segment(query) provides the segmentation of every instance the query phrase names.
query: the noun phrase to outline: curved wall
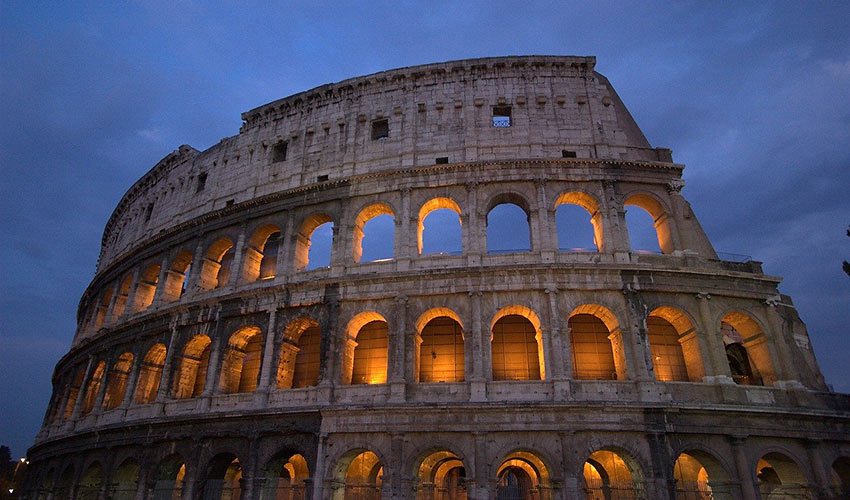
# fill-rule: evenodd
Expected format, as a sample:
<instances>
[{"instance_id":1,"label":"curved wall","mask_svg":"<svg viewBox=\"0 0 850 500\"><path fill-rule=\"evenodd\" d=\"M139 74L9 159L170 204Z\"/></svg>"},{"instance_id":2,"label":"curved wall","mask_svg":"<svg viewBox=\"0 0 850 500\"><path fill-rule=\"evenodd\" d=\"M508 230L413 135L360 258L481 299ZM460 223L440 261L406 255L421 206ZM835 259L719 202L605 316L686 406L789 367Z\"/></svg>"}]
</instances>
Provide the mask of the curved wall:
<instances>
[{"instance_id":1,"label":"curved wall","mask_svg":"<svg viewBox=\"0 0 850 500\"><path fill-rule=\"evenodd\" d=\"M760 263L720 261L682 194L681 165L673 164L668 150L651 149L608 82L593 70L594 58L532 56L462 61L389 71L314 89L244 113L241 133L202 153L185 145L164 159L127 192L107 225L97 274L81 300L78 329L71 351L57 364L50 407L30 457L35 463L28 490L32 496L116 496L204 498L240 494L249 499L284 493L322 498L435 498L449 491L471 497L576 498L619 489L635 498L685 497L709 485L717 498L754 498L769 491L829 496L834 473L839 490L850 451L847 396L827 393L806 332L788 297L777 293L779 278L763 275ZM529 249L498 253L487 248L488 214L503 204L513 204L526 215ZM461 252L422 254L425 219L437 208L454 211L461 230ZM584 208L597 249L561 250L554 217L562 204ZM392 258L366 263L360 248L372 217L393 217ZM624 214L641 209L649 213L661 254L633 251ZM316 268L309 262L315 229L333 223L329 266Z\"/></svg>"}]
</instances>

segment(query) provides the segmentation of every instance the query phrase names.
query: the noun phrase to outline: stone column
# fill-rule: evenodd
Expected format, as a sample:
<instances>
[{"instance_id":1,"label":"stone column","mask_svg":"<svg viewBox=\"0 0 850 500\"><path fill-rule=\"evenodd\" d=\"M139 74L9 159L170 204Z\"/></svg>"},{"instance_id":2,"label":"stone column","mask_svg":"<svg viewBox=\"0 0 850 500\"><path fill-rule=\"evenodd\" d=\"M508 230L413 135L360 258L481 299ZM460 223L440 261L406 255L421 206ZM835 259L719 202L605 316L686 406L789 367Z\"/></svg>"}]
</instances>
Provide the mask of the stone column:
<instances>
[{"instance_id":1,"label":"stone column","mask_svg":"<svg viewBox=\"0 0 850 500\"><path fill-rule=\"evenodd\" d=\"M535 180L537 204L536 217L532 217L530 226L531 232L531 251L540 253L542 262L553 262L555 254L558 249L557 240L557 236L553 222L550 218L550 211L547 205L546 188L546 178L539 178Z\"/></svg>"},{"instance_id":2,"label":"stone column","mask_svg":"<svg viewBox=\"0 0 850 500\"><path fill-rule=\"evenodd\" d=\"M167 278L170 267L170 260L168 254L162 258L153 299L151 303L151 307L155 307L164 302L163 296L165 292Z\"/></svg>"},{"instance_id":3,"label":"stone column","mask_svg":"<svg viewBox=\"0 0 850 500\"><path fill-rule=\"evenodd\" d=\"M553 380L563 380L571 378L572 369L571 364L571 359L565 355L567 352L564 345L563 330L561 327L561 317L558 305L558 287L548 287L544 290L548 299L549 315L549 335L550 339L549 352L549 362L547 368L547 377Z\"/></svg>"},{"instance_id":4,"label":"stone column","mask_svg":"<svg viewBox=\"0 0 850 500\"><path fill-rule=\"evenodd\" d=\"M719 334L719 325L714 324L710 310L709 303L712 295L701 292L696 294L699 304L700 320L703 326L703 334L698 336L700 348L703 354L706 374L703 381L720 383L733 384L730 368L726 359L725 347Z\"/></svg>"},{"instance_id":5,"label":"stone column","mask_svg":"<svg viewBox=\"0 0 850 500\"><path fill-rule=\"evenodd\" d=\"M325 496L323 491L325 471L325 459L327 451L327 440L328 436L324 433L320 433L318 437L318 442L316 459L316 463L314 468L312 496L311 498L315 500L322 500Z\"/></svg>"},{"instance_id":6,"label":"stone column","mask_svg":"<svg viewBox=\"0 0 850 500\"><path fill-rule=\"evenodd\" d=\"M495 491L490 492L489 469L487 447L486 434L482 432L473 432L474 442L474 489L467 493L472 493L469 500L487 500L495 497Z\"/></svg>"},{"instance_id":7,"label":"stone column","mask_svg":"<svg viewBox=\"0 0 850 500\"><path fill-rule=\"evenodd\" d=\"M348 242L350 241L353 228L342 229L342 222L335 223L332 231L331 257L330 258L331 276L340 276L344 273L346 268L351 260L351 248Z\"/></svg>"},{"instance_id":8,"label":"stone column","mask_svg":"<svg viewBox=\"0 0 850 500\"><path fill-rule=\"evenodd\" d=\"M260 382L257 386L257 394L261 395L268 392L271 384L272 375L272 358L274 354L275 337L277 337L275 330L275 318L277 314L277 309L273 307L269 313L269 325L265 340L265 344L263 347L263 363L260 367ZM263 395L264 399L267 399L267 396Z\"/></svg>"},{"instance_id":9,"label":"stone column","mask_svg":"<svg viewBox=\"0 0 850 500\"><path fill-rule=\"evenodd\" d=\"M244 282L243 277L243 266L246 242L246 226L243 222L235 246L233 258L231 265L229 280L225 286L232 286Z\"/></svg>"},{"instance_id":10,"label":"stone column","mask_svg":"<svg viewBox=\"0 0 850 500\"><path fill-rule=\"evenodd\" d=\"M143 358L138 355L134 354L133 364L130 369L127 382L125 386L125 390L120 407L125 410L132 404L136 386L143 362Z\"/></svg>"},{"instance_id":11,"label":"stone column","mask_svg":"<svg viewBox=\"0 0 850 500\"><path fill-rule=\"evenodd\" d=\"M200 291L200 280L204 259L204 245L203 241L199 241L194 252L189 272L185 278L186 282L184 295L191 296Z\"/></svg>"},{"instance_id":12,"label":"stone column","mask_svg":"<svg viewBox=\"0 0 850 500\"><path fill-rule=\"evenodd\" d=\"M395 321L392 322L388 337L388 381L390 385L390 401L402 402L405 400L405 374L406 370L405 355L405 345L409 342L407 338L408 312L408 297L401 295L395 298Z\"/></svg>"},{"instance_id":13,"label":"stone column","mask_svg":"<svg viewBox=\"0 0 850 500\"><path fill-rule=\"evenodd\" d=\"M136 292L138 289L140 271L138 267L133 270L130 292L129 292L124 305L124 309L121 314L116 320L129 316L135 312Z\"/></svg>"},{"instance_id":14,"label":"stone column","mask_svg":"<svg viewBox=\"0 0 850 500\"><path fill-rule=\"evenodd\" d=\"M481 301L482 293L477 291L468 292L472 305L472 328L470 334L471 339L469 352L465 352L466 359L470 360L471 364L470 389L470 397L471 401L486 401L486 381L490 379L489 374L492 367L485 366L490 356L485 356L485 352L489 353L489 346L485 344L489 342L489 336L485 332L481 317Z\"/></svg>"},{"instance_id":15,"label":"stone column","mask_svg":"<svg viewBox=\"0 0 850 500\"><path fill-rule=\"evenodd\" d=\"M163 366L160 378L160 383L155 400L156 403L163 403L168 397L170 391L172 367L174 355L174 352L176 345L177 334L176 317L173 325L170 338L167 348L166 357Z\"/></svg>"},{"instance_id":16,"label":"stone column","mask_svg":"<svg viewBox=\"0 0 850 500\"><path fill-rule=\"evenodd\" d=\"M89 355L86 368L80 385L72 412L68 420L69 428L72 428L74 423L79 417L85 396L85 388L90 378L94 359L93 355ZM71 388L73 388L73 378L71 384Z\"/></svg>"},{"instance_id":17,"label":"stone column","mask_svg":"<svg viewBox=\"0 0 850 500\"><path fill-rule=\"evenodd\" d=\"M779 299L775 300L767 300L763 308L768 321L768 325L771 331L765 333L772 356L776 359L775 367L777 378L781 385L803 387L799 380L799 372L794 363L794 357L790 351L793 347L789 343L794 341L786 337L785 333L784 322L777 310L778 306L782 305Z\"/></svg>"},{"instance_id":18,"label":"stone column","mask_svg":"<svg viewBox=\"0 0 850 500\"><path fill-rule=\"evenodd\" d=\"M651 359L650 348L643 313L643 302L638 292L633 289L630 283L626 283L623 292L624 302L626 306L626 324L628 328L624 330L622 324L620 331L620 340L622 344L627 366L627 377L635 380L655 380L654 376L651 372ZM610 338L613 345L617 340L616 332L612 332ZM615 351L615 363L616 361L616 349Z\"/></svg>"},{"instance_id":19,"label":"stone column","mask_svg":"<svg viewBox=\"0 0 850 500\"><path fill-rule=\"evenodd\" d=\"M390 498L400 500L410 498L408 492L403 491L402 488L405 473L404 452L404 442L403 435L399 433L391 433L391 456L392 464L384 464L385 469L389 465L390 474Z\"/></svg>"},{"instance_id":20,"label":"stone column","mask_svg":"<svg viewBox=\"0 0 850 500\"><path fill-rule=\"evenodd\" d=\"M111 365L109 363L105 364L103 373L101 377L99 386L95 401L92 410L92 414L99 415L102 411L103 401L108 383L109 385L111 375L110 366L114 366L114 359Z\"/></svg>"},{"instance_id":21,"label":"stone column","mask_svg":"<svg viewBox=\"0 0 850 500\"><path fill-rule=\"evenodd\" d=\"M574 436L574 431L562 431L558 433L561 449L562 471L564 475L563 488L563 498L572 499L584 498L586 495L583 486L583 477L580 470L576 471L572 466L574 458L571 453ZM574 476L577 471L580 476Z\"/></svg>"},{"instance_id":22,"label":"stone column","mask_svg":"<svg viewBox=\"0 0 850 500\"><path fill-rule=\"evenodd\" d=\"M478 182L471 181L464 184L467 191L468 221L467 227L463 231L463 236L467 243L463 246L463 250L467 257L467 264L470 266L476 266L480 265L481 257L486 251L486 214L483 218L478 212L477 193Z\"/></svg>"},{"instance_id":23,"label":"stone column","mask_svg":"<svg viewBox=\"0 0 850 500\"><path fill-rule=\"evenodd\" d=\"M819 449L821 442L819 439L806 439L805 444L808 460L811 470L812 476L815 480L815 484L811 485L817 498L829 498L829 492L831 485L830 476L830 472L824 464Z\"/></svg>"},{"instance_id":24,"label":"stone column","mask_svg":"<svg viewBox=\"0 0 850 500\"><path fill-rule=\"evenodd\" d=\"M755 481L755 470L750 470L750 466L745 449L745 437L737 436L731 436L731 443L737 475L740 481L742 500L758 500L760 497L756 494Z\"/></svg>"},{"instance_id":25,"label":"stone column","mask_svg":"<svg viewBox=\"0 0 850 500\"><path fill-rule=\"evenodd\" d=\"M414 257L413 246L411 240L411 236L415 237L415 232L411 232L411 227L416 228L415 223L411 225L412 219L417 222L419 221L411 214L410 199L411 187L404 187L401 191L401 214L395 218L394 252L393 256L396 261L396 267L398 271L404 271L408 269L410 265L410 260Z\"/></svg>"},{"instance_id":26,"label":"stone column","mask_svg":"<svg viewBox=\"0 0 850 500\"><path fill-rule=\"evenodd\" d=\"M116 318L113 318L113 314L116 301L117 301L120 289L121 284L121 280L119 279L114 286L112 295L104 315L104 324L110 324L114 322Z\"/></svg>"},{"instance_id":27,"label":"stone column","mask_svg":"<svg viewBox=\"0 0 850 500\"><path fill-rule=\"evenodd\" d=\"M216 393L219 382L219 374L221 366L220 359L221 349L227 347L221 345L227 340L220 337L217 323L214 335L211 338L211 349L207 369L205 385L202 397L208 398Z\"/></svg>"},{"instance_id":28,"label":"stone column","mask_svg":"<svg viewBox=\"0 0 850 500\"><path fill-rule=\"evenodd\" d=\"M602 180L603 196L600 205L600 209L602 212L603 226L603 230L606 252L613 253L617 263L626 263L630 261L629 253L630 247L628 231L625 222L625 212L621 204L618 199L616 187L616 182L612 180Z\"/></svg>"},{"instance_id":29,"label":"stone column","mask_svg":"<svg viewBox=\"0 0 850 500\"><path fill-rule=\"evenodd\" d=\"M281 236L279 242L276 264L275 265L275 280L284 283L289 281L289 277L294 271L294 264L290 261L288 256L292 254L294 243L292 235L294 225L291 216L287 211L281 214L285 221L284 225L281 229Z\"/></svg>"},{"instance_id":30,"label":"stone column","mask_svg":"<svg viewBox=\"0 0 850 500\"><path fill-rule=\"evenodd\" d=\"M675 462L670 455L669 448L665 435L661 432L648 432L647 436L652 462L652 479L645 477L647 485L651 485L655 492L654 498L676 500L675 484L675 480L673 476L673 468L669 466Z\"/></svg>"}]
</instances>

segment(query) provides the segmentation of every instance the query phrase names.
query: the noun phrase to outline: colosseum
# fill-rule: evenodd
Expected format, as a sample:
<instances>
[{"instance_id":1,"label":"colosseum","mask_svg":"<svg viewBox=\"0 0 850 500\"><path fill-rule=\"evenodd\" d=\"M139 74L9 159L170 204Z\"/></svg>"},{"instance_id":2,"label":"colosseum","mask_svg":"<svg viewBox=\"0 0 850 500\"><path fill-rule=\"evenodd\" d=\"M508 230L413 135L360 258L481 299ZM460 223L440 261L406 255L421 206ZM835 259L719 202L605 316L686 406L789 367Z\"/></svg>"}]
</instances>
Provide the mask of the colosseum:
<instances>
[{"instance_id":1,"label":"colosseum","mask_svg":"<svg viewBox=\"0 0 850 500\"><path fill-rule=\"evenodd\" d=\"M716 254L682 192L682 170L668 149L652 148L592 56L527 56L466 60L396 69L318 87L244 112L239 133L202 152L185 145L165 157L126 191L105 226L96 274L81 299L73 345L54 370L52 398L34 447L23 497L35 499L284 499L375 500L733 499L848 498L850 490L850 397L828 391L811 349L808 334L789 297L778 293L780 278L764 274L759 262ZM658 251L638 251L631 243L626 213L644 215ZM578 214L566 230L558 231L561 214ZM515 249L495 235L510 234Z\"/></svg>"}]
</instances>

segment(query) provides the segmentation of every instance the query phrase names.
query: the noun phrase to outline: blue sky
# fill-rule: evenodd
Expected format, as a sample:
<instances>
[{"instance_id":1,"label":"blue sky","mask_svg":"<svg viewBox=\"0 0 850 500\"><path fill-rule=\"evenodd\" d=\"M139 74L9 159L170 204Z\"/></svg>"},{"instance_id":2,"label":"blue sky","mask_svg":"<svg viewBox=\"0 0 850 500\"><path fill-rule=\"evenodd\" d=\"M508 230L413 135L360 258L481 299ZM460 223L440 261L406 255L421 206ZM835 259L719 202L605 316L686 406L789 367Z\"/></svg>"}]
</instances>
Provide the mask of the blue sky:
<instances>
[{"instance_id":1,"label":"blue sky","mask_svg":"<svg viewBox=\"0 0 850 500\"><path fill-rule=\"evenodd\" d=\"M686 164L684 192L717 250L754 256L768 273L785 277L779 290L792 296L808 328L822 370L836 390L850 392L846 331L850 318L850 278L841 272L841 260L850 260L850 239L843 235L850 221L850 36L846 27L850 3L788 2L751 3L677 2L644 7L642 2L242 2L163 1L114 3L0 1L0 253L6 265L0 277L0 441L21 456L34 439L49 398L51 369L71 345L78 299L93 276L102 230L113 208L128 187L161 158L184 143L202 150L238 132L241 111L318 85L391 68L470 57L535 54L597 55L597 70L609 78L653 146L672 148L675 161Z\"/></svg>"}]
</instances>

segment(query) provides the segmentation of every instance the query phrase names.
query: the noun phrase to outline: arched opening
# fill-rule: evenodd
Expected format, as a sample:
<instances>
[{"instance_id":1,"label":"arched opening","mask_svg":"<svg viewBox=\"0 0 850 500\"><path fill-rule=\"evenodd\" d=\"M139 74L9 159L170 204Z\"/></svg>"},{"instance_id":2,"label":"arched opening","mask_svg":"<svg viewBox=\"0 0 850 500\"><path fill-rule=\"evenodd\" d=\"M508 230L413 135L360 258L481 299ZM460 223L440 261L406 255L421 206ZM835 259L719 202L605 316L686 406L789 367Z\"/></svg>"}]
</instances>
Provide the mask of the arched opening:
<instances>
[{"instance_id":1,"label":"arched opening","mask_svg":"<svg viewBox=\"0 0 850 500\"><path fill-rule=\"evenodd\" d=\"M303 500L309 497L308 489L310 474L306 459L298 453L282 452L275 455L268 463L265 469L263 485L260 496L262 500Z\"/></svg>"},{"instance_id":2,"label":"arched opening","mask_svg":"<svg viewBox=\"0 0 850 500\"><path fill-rule=\"evenodd\" d=\"M506 457L497 470L497 483L496 496L497 500L549 500L552 495L548 469L541 459L534 453L526 451L515 451Z\"/></svg>"},{"instance_id":3,"label":"arched opening","mask_svg":"<svg viewBox=\"0 0 850 500\"><path fill-rule=\"evenodd\" d=\"M138 312L146 310L152 303L154 298L157 285L159 278L160 268L160 264L152 264L146 268L144 272L140 275L140 279L136 286L135 297L135 303L134 312Z\"/></svg>"},{"instance_id":4,"label":"arched opening","mask_svg":"<svg viewBox=\"0 0 850 500\"><path fill-rule=\"evenodd\" d=\"M77 490L77 500L97 500L100 495L100 491L103 486L104 477L103 468L98 462L93 462L86 470L80 480Z\"/></svg>"},{"instance_id":5,"label":"arched opening","mask_svg":"<svg viewBox=\"0 0 850 500\"><path fill-rule=\"evenodd\" d=\"M211 460L207 470L207 474L204 482L203 495L203 500L240 500L243 488L242 473L241 465L239 460L235 455L228 453L223 453L216 456Z\"/></svg>"},{"instance_id":6,"label":"arched opening","mask_svg":"<svg viewBox=\"0 0 850 500\"><path fill-rule=\"evenodd\" d=\"M158 465L156 472L153 498L159 500L180 500L182 497L183 487L183 483L186 472L186 467L181 457L175 454L164 458Z\"/></svg>"},{"instance_id":7,"label":"arched opening","mask_svg":"<svg viewBox=\"0 0 850 500\"><path fill-rule=\"evenodd\" d=\"M778 452L772 452L763 456L757 463L756 474L759 491L763 500L784 499L790 498L799 499L811 499L812 495L807 479L795 461L786 455Z\"/></svg>"},{"instance_id":8,"label":"arched opening","mask_svg":"<svg viewBox=\"0 0 850 500\"><path fill-rule=\"evenodd\" d=\"M173 302L180 299L185 290L186 281L193 258L191 252L184 250L178 254L165 274L165 282L163 292L163 302Z\"/></svg>"},{"instance_id":9,"label":"arched opening","mask_svg":"<svg viewBox=\"0 0 850 500\"><path fill-rule=\"evenodd\" d=\"M135 500L138 488L138 483L140 467L137 461L132 458L127 458L113 474L111 486L111 499L116 500Z\"/></svg>"},{"instance_id":10,"label":"arched opening","mask_svg":"<svg viewBox=\"0 0 850 500\"><path fill-rule=\"evenodd\" d=\"M195 335L186 343L180 359L176 379L175 377L173 394L176 399L183 399L197 397L203 394L206 386L206 376L208 368L211 344L210 338L205 335Z\"/></svg>"},{"instance_id":11,"label":"arched opening","mask_svg":"<svg viewBox=\"0 0 850 500\"><path fill-rule=\"evenodd\" d=\"M574 375L576 379L597 380L621 380L626 378L625 359L622 350L621 336L618 322L613 314L605 307L593 304L585 304L575 309L570 316L568 322Z\"/></svg>"},{"instance_id":12,"label":"arched opening","mask_svg":"<svg viewBox=\"0 0 850 500\"><path fill-rule=\"evenodd\" d=\"M231 335L222 363L220 388L222 393L236 393L253 392L258 386L262 358L263 344L263 335L259 328L250 326L241 328Z\"/></svg>"},{"instance_id":13,"label":"arched opening","mask_svg":"<svg viewBox=\"0 0 850 500\"><path fill-rule=\"evenodd\" d=\"M626 199L624 206L636 206L641 210L626 210L626 222L632 251L638 252L642 251L667 254L672 253L674 248L669 218L662 204L652 196L647 194L633 194Z\"/></svg>"},{"instance_id":14,"label":"arched opening","mask_svg":"<svg viewBox=\"0 0 850 500\"><path fill-rule=\"evenodd\" d=\"M503 253L526 252L531 251L530 214L527 202L518 195L510 193L498 196L492 200L487 214L486 239L487 253Z\"/></svg>"},{"instance_id":15,"label":"arched opening","mask_svg":"<svg viewBox=\"0 0 850 500\"><path fill-rule=\"evenodd\" d=\"M653 359L653 365L656 378L661 381L685 381L700 382L704 376L704 369L696 332L689 317L680 310L669 306L663 306L655 309L649 314L646 325Z\"/></svg>"},{"instance_id":16,"label":"arched opening","mask_svg":"<svg viewBox=\"0 0 850 500\"><path fill-rule=\"evenodd\" d=\"M332 219L329 215L322 213L310 216L304 221L295 237L294 246L294 266L296 272L330 266L334 224Z\"/></svg>"},{"instance_id":17,"label":"arched opening","mask_svg":"<svg viewBox=\"0 0 850 500\"><path fill-rule=\"evenodd\" d=\"M676 500L734 500L728 482L728 477L725 470L716 459L707 453L695 450L681 453L674 464L674 477L676 481Z\"/></svg>"},{"instance_id":18,"label":"arched opening","mask_svg":"<svg viewBox=\"0 0 850 500\"><path fill-rule=\"evenodd\" d=\"M116 360L108 376L106 391L104 397L103 404L104 410L110 410L119 406L123 401L125 394L127 382L133 363L134 358L133 354L129 352L125 352Z\"/></svg>"},{"instance_id":19,"label":"arched opening","mask_svg":"<svg viewBox=\"0 0 850 500\"><path fill-rule=\"evenodd\" d=\"M776 380L773 364L767 342L767 338L762 331L758 323L745 313L741 312L732 312L725 315L721 321L721 334L726 349L727 359L733 379L736 383L746 385L762 385L771 383Z\"/></svg>"},{"instance_id":20,"label":"arched opening","mask_svg":"<svg viewBox=\"0 0 850 500\"><path fill-rule=\"evenodd\" d=\"M491 324L491 348L492 376L493 380L545 380L545 370L540 323L536 314L525 306L509 306L502 309L495 315Z\"/></svg>"},{"instance_id":21,"label":"arched opening","mask_svg":"<svg viewBox=\"0 0 850 500\"><path fill-rule=\"evenodd\" d=\"M349 460L343 459L338 469L344 469L344 486L343 495L335 497L335 500L380 500L383 476L383 469L381 461L373 451L363 451Z\"/></svg>"},{"instance_id":22,"label":"arched opening","mask_svg":"<svg viewBox=\"0 0 850 500\"><path fill-rule=\"evenodd\" d=\"M388 354L388 327L387 322L381 319L368 322L358 329L353 341L353 355L350 384L384 384L387 380Z\"/></svg>"},{"instance_id":23,"label":"arched opening","mask_svg":"<svg viewBox=\"0 0 850 500\"><path fill-rule=\"evenodd\" d=\"M75 471L73 465L68 465L63 472L58 480L54 494L54 498L59 499L68 499L71 495Z\"/></svg>"},{"instance_id":24,"label":"arched opening","mask_svg":"<svg viewBox=\"0 0 850 500\"><path fill-rule=\"evenodd\" d=\"M275 277L278 254L281 240L281 233L279 228L272 224L266 224L257 229L249 239L248 244L244 257L244 281L249 282L272 279Z\"/></svg>"},{"instance_id":25,"label":"arched opening","mask_svg":"<svg viewBox=\"0 0 850 500\"><path fill-rule=\"evenodd\" d=\"M602 249L604 240L601 215L596 200L588 194L580 191L574 191L561 194L555 203L556 212L555 217L559 251L582 252L596 252Z\"/></svg>"},{"instance_id":26,"label":"arched opening","mask_svg":"<svg viewBox=\"0 0 850 500\"><path fill-rule=\"evenodd\" d=\"M419 254L444 254L459 255L462 250L462 243L461 210L455 201L449 198L443 197L429 200L420 208L418 219L417 240Z\"/></svg>"},{"instance_id":27,"label":"arched opening","mask_svg":"<svg viewBox=\"0 0 850 500\"><path fill-rule=\"evenodd\" d=\"M425 383L434 382L459 382L465 379L465 350L463 328L457 316L452 310L442 309L437 310L433 309L425 313L417 323L418 336L416 340L419 346L417 353L417 381Z\"/></svg>"},{"instance_id":28,"label":"arched opening","mask_svg":"<svg viewBox=\"0 0 850 500\"><path fill-rule=\"evenodd\" d=\"M79 369L72 382L68 387L68 394L64 411L63 419L67 420L72 416L76 403L78 397L83 384L84 371Z\"/></svg>"},{"instance_id":29,"label":"arched opening","mask_svg":"<svg viewBox=\"0 0 850 500\"><path fill-rule=\"evenodd\" d=\"M110 303L112 298L113 292L112 288L109 288L103 293L96 309L95 318L92 330L93 332L97 332L103 325L105 321Z\"/></svg>"},{"instance_id":30,"label":"arched opening","mask_svg":"<svg viewBox=\"0 0 850 500\"><path fill-rule=\"evenodd\" d=\"M135 392L134 399L135 403L145 404L153 402L156 398L157 393L160 385L166 354L166 347L161 342L151 347L143 359L141 365Z\"/></svg>"},{"instance_id":31,"label":"arched opening","mask_svg":"<svg viewBox=\"0 0 850 500\"><path fill-rule=\"evenodd\" d=\"M129 295L132 288L133 280L132 274L128 274L122 280L117 293L113 307L111 319L113 321L120 317L124 313Z\"/></svg>"},{"instance_id":32,"label":"arched opening","mask_svg":"<svg viewBox=\"0 0 850 500\"><path fill-rule=\"evenodd\" d=\"M629 500L644 498L640 471L636 466L634 461L624 453L608 450L600 450L591 454L584 465L583 475L587 500L606 499Z\"/></svg>"},{"instance_id":33,"label":"arched opening","mask_svg":"<svg viewBox=\"0 0 850 500\"><path fill-rule=\"evenodd\" d=\"M201 264L201 270L199 278L199 288L202 290L211 290L225 286L230 281L231 267L234 255L233 242L228 238L220 238L213 243L208 249Z\"/></svg>"},{"instance_id":34,"label":"arched opening","mask_svg":"<svg viewBox=\"0 0 850 500\"><path fill-rule=\"evenodd\" d=\"M90 413L94 406L97 395L100 389L106 365L105 361L100 361L92 372L86 388L86 392L81 411L82 415Z\"/></svg>"},{"instance_id":35,"label":"arched opening","mask_svg":"<svg viewBox=\"0 0 850 500\"><path fill-rule=\"evenodd\" d=\"M55 468L51 467L44 475L39 482L39 486L36 492L36 500L46 500L53 491L56 472Z\"/></svg>"},{"instance_id":36,"label":"arched opening","mask_svg":"<svg viewBox=\"0 0 850 500\"><path fill-rule=\"evenodd\" d=\"M421 461L417 475L416 500L466 500L467 496L466 485L466 469L462 459L452 452L445 450L432 452Z\"/></svg>"},{"instance_id":37,"label":"arched opening","mask_svg":"<svg viewBox=\"0 0 850 500\"><path fill-rule=\"evenodd\" d=\"M355 219L352 242L353 258L354 262L369 262L389 260L393 258L394 253L393 249L394 243L395 224L394 213L391 206L381 203L368 206L362 210Z\"/></svg>"},{"instance_id":38,"label":"arched opening","mask_svg":"<svg viewBox=\"0 0 850 500\"><path fill-rule=\"evenodd\" d=\"M831 475L832 489L836 498L850 498L850 457L840 457L835 460L831 468Z\"/></svg>"},{"instance_id":39,"label":"arched opening","mask_svg":"<svg viewBox=\"0 0 850 500\"><path fill-rule=\"evenodd\" d=\"M321 351L321 332L318 322L307 317L294 320L285 328L280 349L280 358L277 377L277 387L283 389L311 387L317 385L320 373Z\"/></svg>"}]
</instances>

